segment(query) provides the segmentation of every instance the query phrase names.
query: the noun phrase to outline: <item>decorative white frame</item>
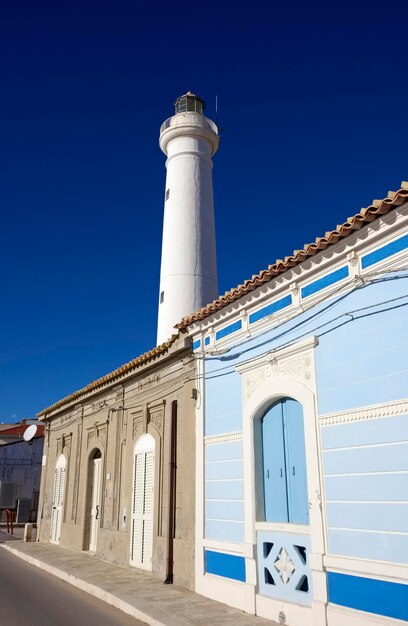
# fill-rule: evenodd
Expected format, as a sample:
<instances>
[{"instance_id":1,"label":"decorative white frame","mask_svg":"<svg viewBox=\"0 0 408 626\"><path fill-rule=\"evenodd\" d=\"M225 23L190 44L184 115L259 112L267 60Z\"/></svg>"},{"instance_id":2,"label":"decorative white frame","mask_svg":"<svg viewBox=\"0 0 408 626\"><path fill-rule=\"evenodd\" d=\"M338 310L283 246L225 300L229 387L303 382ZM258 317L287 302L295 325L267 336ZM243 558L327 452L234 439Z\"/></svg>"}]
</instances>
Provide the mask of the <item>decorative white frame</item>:
<instances>
[{"instance_id":1,"label":"decorative white frame","mask_svg":"<svg viewBox=\"0 0 408 626\"><path fill-rule=\"evenodd\" d=\"M259 358L236 367L237 371L242 374L243 390L243 399L244 491L245 495L244 516L245 523L244 550L247 561L247 583L252 585L257 615L278 621L280 611L286 615L286 622L294 626L322 626L326 624L327 589L326 578L323 567L324 543L324 530L321 506L321 494L322 490L318 418L317 413L314 349L318 341L313 337L305 341L299 342L287 348L266 354ZM283 397L291 397L303 405L310 517L310 528L291 524L257 523L256 518L254 420L259 419L270 404ZM260 529L283 530L289 532L309 532L311 544L310 565L312 573L313 595L312 604L309 608L260 596L256 592L257 579L255 554L256 542L256 530Z\"/></svg>"}]
</instances>

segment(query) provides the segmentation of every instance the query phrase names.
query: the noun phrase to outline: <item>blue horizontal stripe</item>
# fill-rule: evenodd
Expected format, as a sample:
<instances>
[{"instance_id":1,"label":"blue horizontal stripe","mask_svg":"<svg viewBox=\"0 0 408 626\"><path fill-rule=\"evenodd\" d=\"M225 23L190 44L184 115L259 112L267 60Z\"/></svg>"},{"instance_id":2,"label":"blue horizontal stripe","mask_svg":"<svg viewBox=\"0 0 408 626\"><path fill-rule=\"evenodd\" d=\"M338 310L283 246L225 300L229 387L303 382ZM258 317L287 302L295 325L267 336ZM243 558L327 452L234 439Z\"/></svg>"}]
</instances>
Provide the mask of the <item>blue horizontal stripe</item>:
<instances>
[{"instance_id":1,"label":"blue horizontal stripe","mask_svg":"<svg viewBox=\"0 0 408 626\"><path fill-rule=\"evenodd\" d=\"M292 304L292 296L289 294L279 300L268 305L249 315L249 323L251 324L284 308Z\"/></svg>"},{"instance_id":2,"label":"blue horizontal stripe","mask_svg":"<svg viewBox=\"0 0 408 626\"><path fill-rule=\"evenodd\" d=\"M408 620L408 585L336 573L332 572L328 572L328 593L330 602L339 605L346 607L402 620Z\"/></svg>"},{"instance_id":3,"label":"blue horizontal stripe","mask_svg":"<svg viewBox=\"0 0 408 626\"><path fill-rule=\"evenodd\" d=\"M199 339L195 341L194 341L192 345L192 349L195 350L199 348L200 348L201 344L201 340Z\"/></svg>"},{"instance_id":4,"label":"blue horizontal stripe","mask_svg":"<svg viewBox=\"0 0 408 626\"><path fill-rule=\"evenodd\" d=\"M227 326L216 332L216 340L218 340L241 329L242 325L242 321L238 319L238 321L233 323L228 326Z\"/></svg>"},{"instance_id":5,"label":"blue horizontal stripe","mask_svg":"<svg viewBox=\"0 0 408 626\"><path fill-rule=\"evenodd\" d=\"M301 290L301 294L302 298L307 297L345 278L349 276L349 271L348 266L345 266L328 274L304 287Z\"/></svg>"},{"instance_id":6,"label":"blue horizontal stripe","mask_svg":"<svg viewBox=\"0 0 408 626\"><path fill-rule=\"evenodd\" d=\"M205 337L204 344L206 346L210 344L210 336L206 336L208 337Z\"/></svg>"},{"instance_id":7,"label":"blue horizontal stripe","mask_svg":"<svg viewBox=\"0 0 408 626\"><path fill-rule=\"evenodd\" d=\"M233 555L207 550L205 550L205 569L206 573L213 574L224 577L244 582L246 581L245 558L240 556Z\"/></svg>"},{"instance_id":8,"label":"blue horizontal stripe","mask_svg":"<svg viewBox=\"0 0 408 626\"><path fill-rule=\"evenodd\" d=\"M407 248L408 248L408 234L362 257L361 263L362 269L364 269L374 264L399 252Z\"/></svg>"}]
</instances>

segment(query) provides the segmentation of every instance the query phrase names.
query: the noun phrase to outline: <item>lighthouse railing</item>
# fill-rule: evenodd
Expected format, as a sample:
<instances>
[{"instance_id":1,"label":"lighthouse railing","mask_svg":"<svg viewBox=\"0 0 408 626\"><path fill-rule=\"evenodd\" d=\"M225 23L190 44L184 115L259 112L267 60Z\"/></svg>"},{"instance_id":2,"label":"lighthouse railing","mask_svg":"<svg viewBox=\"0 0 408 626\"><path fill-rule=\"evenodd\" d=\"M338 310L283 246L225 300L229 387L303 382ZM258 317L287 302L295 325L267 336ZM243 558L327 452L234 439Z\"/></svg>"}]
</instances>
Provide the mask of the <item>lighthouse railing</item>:
<instances>
[{"instance_id":1,"label":"lighthouse railing","mask_svg":"<svg viewBox=\"0 0 408 626\"><path fill-rule=\"evenodd\" d=\"M183 118L183 122L180 123L180 121L176 116L172 116L164 121L160 129L160 134L164 132L167 129L172 126L176 127L185 125L184 120L186 118ZM202 117L202 122L201 119L199 124L197 119L195 119L194 124L196 126L200 126L204 128L211 128L218 136L218 128L216 124L211 120L203 116Z\"/></svg>"}]
</instances>

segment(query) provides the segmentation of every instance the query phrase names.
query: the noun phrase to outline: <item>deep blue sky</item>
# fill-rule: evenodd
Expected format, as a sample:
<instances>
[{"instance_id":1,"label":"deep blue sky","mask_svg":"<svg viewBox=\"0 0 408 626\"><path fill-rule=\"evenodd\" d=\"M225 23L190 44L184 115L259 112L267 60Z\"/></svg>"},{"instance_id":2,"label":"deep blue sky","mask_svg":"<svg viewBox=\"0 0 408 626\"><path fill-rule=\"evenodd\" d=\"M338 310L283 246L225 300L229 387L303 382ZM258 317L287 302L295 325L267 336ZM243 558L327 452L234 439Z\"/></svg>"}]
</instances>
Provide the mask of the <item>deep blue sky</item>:
<instances>
[{"instance_id":1,"label":"deep blue sky","mask_svg":"<svg viewBox=\"0 0 408 626\"><path fill-rule=\"evenodd\" d=\"M227 3L89 2L22 2L3 5L0 23L0 201L1 212L0 421L12 421L27 417L154 346L155 338L166 159L158 147L159 124L172 114L173 99L191 88L207 101L207 114L213 118L218 93L222 137L220 149L214 159L214 177L220 294L333 227L407 178L408 103L406 9L382 2L381 8L329 3L325 9L306 3L277 8L278 3Z\"/></svg>"}]
</instances>

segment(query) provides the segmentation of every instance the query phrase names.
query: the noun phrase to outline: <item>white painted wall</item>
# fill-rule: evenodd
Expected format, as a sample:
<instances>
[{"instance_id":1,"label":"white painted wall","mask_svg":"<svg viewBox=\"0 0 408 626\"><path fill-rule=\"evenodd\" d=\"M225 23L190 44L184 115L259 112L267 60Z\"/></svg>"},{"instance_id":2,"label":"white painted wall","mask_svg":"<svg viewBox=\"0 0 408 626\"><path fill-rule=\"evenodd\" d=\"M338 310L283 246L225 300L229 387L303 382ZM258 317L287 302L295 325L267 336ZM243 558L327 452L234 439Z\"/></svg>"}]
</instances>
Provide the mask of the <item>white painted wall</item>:
<instances>
[{"instance_id":1,"label":"white painted wall","mask_svg":"<svg viewBox=\"0 0 408 626\"><path fill-rule=\"evenodd\" d=\"M177 114L163 124L160 135L160 147L167 156L166 168L167 168L164 215L162 249L157 344L165 342L174 332L174 326L182 317L192 313L218 297L212 175L212 155L216 152L219 142L217 128L212 122L199 113L187 112Z\"/></svg>"}]
</instances>

